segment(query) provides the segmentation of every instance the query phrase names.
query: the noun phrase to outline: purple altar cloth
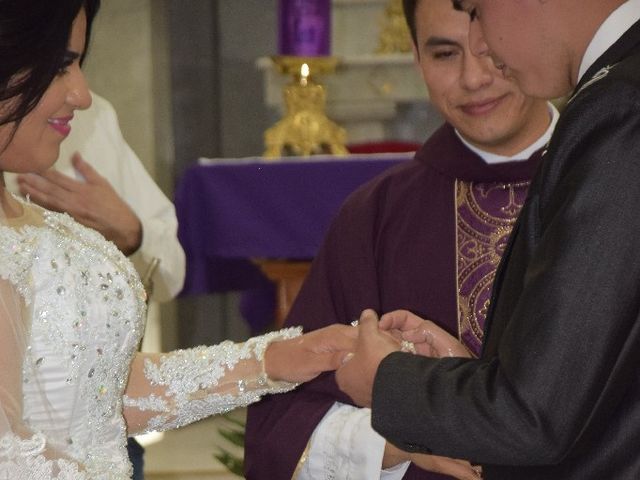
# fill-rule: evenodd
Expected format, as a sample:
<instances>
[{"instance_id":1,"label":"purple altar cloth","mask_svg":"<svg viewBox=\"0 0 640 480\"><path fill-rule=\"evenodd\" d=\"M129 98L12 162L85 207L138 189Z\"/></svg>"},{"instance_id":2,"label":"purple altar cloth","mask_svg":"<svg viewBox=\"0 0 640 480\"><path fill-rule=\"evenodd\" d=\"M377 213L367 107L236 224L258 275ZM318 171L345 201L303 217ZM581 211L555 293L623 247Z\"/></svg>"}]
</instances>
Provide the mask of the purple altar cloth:
<instances>
[{"instance_id":1,"label":"purple altar cloth","mask_svg":"<svg viewBox=\"0 0 640 480\"><path fill-rule=\"evenodd\" d=\"M254 298L249 302L256 306L252 312L245 298L243 313L254 331L259 331L272 321L274 303L264 300L265 291L273 297L273 286L249 260L253 258L288 259L310 259L314 257L328 227L343 201L357 187L398 162L412 158L413 154L394 154L355 155L348 157L315 157L311 159L293 158L274 162L257 158L247 159L217 160L201 159L199 163L186 170L176 188L175 203L179 224L179 239L186 253L187 263L186 277L182 295L200 294L231 291L247 291Z\"/></svg>"}]
</instances>

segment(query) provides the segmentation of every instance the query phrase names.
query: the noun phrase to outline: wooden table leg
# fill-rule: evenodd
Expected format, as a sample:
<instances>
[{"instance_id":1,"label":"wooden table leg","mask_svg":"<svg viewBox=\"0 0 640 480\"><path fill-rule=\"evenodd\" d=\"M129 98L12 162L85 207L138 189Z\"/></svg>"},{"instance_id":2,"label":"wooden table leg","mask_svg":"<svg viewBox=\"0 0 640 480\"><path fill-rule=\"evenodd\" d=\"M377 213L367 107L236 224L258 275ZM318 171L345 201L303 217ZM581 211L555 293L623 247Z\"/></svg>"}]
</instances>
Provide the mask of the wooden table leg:
<instances>
[{"instance_id":1,"label":"wooden table leg","mask_svg":"<svg viewBox=\"0 0 640 480\"><path fill-rule=\"evenodd\" d=\"M265 275L276 284L277 294L277 302L275 316L275 328L281 328L292 305L306 277L311 265L311 261L266 260L261 259L254 261Z\"/></svg>"}]
</instances>

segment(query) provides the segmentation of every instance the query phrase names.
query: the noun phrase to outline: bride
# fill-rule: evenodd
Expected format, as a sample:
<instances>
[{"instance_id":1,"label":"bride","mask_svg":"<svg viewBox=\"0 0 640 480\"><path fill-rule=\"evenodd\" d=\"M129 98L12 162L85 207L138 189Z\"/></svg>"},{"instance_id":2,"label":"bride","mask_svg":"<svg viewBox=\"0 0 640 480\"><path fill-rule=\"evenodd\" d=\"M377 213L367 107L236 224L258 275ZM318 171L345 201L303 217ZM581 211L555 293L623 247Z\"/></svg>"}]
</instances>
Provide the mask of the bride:
<instances>
[{"instance_id":1,"label":"bride","mask_svg":"<svg viewBox=\"0 0 640 480\"><path fill-rule=\"evenodd\" d=\"M262 395L286 391L324 371L337 368L354 344L355 328L338 325L304 335L297 328L281 330L237 345L231 342L162 354L136 353L145 314L145 292L132 265L112 243L63 214L48 211L9 195L1 182L0 187L0 479L94 479L125 480L132 475L125 447L127 435L179 427L204 417L258 401ZM45 171L56 160L60 143L69 133L74 110L90 106L90 95L78 62L99 0L0 0L0 170L21 173Z\"/></svg>"}]
</instances>

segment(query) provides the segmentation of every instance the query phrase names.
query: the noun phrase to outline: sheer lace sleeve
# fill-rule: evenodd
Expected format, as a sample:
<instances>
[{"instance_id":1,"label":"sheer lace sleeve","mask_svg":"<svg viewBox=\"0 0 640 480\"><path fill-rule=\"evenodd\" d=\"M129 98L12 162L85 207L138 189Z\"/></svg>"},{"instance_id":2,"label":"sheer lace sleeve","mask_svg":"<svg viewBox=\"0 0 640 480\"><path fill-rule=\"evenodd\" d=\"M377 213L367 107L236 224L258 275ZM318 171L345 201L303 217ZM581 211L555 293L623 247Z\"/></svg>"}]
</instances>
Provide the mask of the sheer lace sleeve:
<instances>
[{"instance_id":1,"label":"sheer lace sleeve","mask_svg":"<svg viewBox=\"0 0 640 480\"><path fill-rule=\"evenodd\" d=\"M139 353L134 360L124 399L125 415L130 435L148 431L161 431L179 427L203 418L256 402L265 394L279 393L294 389L297 384L285 382L274 382L267 378L263 366L264 351L270 341L300 336L301 328L290 328L253 338L241 344L226 341L216 346L180 350L167 354L149 354Z\"/></svg>"},{"instance_id":2,"label":"sheer lace sleeve","mask_svg":"<svg viewBox=\"0 0 640 480\"><path fill-rule=\"evenodd\" d=\"M25 369L30 367L24 363L29 333L28 307L9 280L0 279L0 478L46 480L83 480L88 478L83 471L83 467L56 450L42 433L31 431L23 421L23 376ZM39 390L34 385L31 390L37 395ZM12 271L17 275L21 273L19 268Z\"/></svg>"}]
</instances>

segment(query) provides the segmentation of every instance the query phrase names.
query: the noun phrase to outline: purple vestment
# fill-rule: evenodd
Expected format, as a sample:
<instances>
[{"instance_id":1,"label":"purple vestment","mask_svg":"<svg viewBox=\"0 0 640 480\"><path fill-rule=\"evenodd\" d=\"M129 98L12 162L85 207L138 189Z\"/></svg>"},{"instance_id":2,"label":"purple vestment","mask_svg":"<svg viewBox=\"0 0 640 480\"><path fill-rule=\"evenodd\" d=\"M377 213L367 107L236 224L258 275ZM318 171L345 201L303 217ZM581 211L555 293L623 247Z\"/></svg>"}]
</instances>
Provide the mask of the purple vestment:
<instances>
[{"instance_id":1,"label":"purple vestment","mask_svg":"<svg viewBox=\"0 0 640 480\"><path fill-rule=\"evenodd\" d=\"M475 353L479 352L490 289L499 259L516 216L525 199L527 186L539 162L539 153L524 161L489 165L463 145L450 125L446 124L437 131L417 153L415 159L388 170L353 193L345 203L331 227L287 319L287 325L302 325L308 331L334 323L348 323L357 318L364 308L373 308L381 314L398 309L406 309L434 321L459 338ZM337 387L332 373L327 373L287 394L269 397L249 409L245 450L246 479L289 480L316 426L335 401L352 403ZM412 465L404 478L436 480L449 477L426 472Z\"/></svg>"}]
</instances>

